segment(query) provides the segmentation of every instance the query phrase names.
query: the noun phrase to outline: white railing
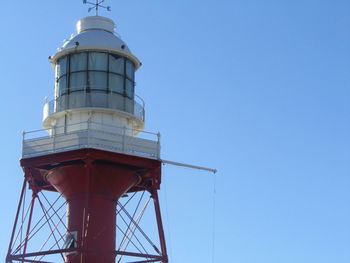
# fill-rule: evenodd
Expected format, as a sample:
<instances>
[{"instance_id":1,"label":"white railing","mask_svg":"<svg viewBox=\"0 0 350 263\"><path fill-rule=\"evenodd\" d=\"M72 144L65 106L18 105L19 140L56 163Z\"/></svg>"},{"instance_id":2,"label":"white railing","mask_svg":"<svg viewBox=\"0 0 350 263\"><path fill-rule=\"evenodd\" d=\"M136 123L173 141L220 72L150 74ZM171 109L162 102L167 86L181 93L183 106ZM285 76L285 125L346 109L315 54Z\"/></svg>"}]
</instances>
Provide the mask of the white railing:
<instances>
[{"instance_id":1,"label":"white railing","mask_svg":"<svg viewBox=\"0 0 350 263\"><path fill-rule=\"evenodd\" d=\"M44 113L44 119L50 115L62 111L70 109L85 108L91 107L96 108L103 108L116 110L124 112L133 115L138 119L144 122L145 120L145 104L142 98L135 94L134 100L131 99L120 94L111 92L107 93L96 92L94 89L90 89L84 88L85 89L78 90L65 95L60 96L52 100L48 100L48 97L45 98Z\"/></svg>"},{"instance_id":2,"label":"white railing","mask_svg":"<svg viewBox=\"0 0 350 263\"><path fill-rule=\"evenodd\" d=\"M25 158L78 149L87 148L91 148L126 154L155 159L160 159L160 133L155 133L142 131L109 125L103 125L99 123L91 122L82 122L64 126L57 126L49 130L37 130L23 133L22 157ZM136 132L143 132L137 137L131 136Z\"/></svg>"}]
</instances>

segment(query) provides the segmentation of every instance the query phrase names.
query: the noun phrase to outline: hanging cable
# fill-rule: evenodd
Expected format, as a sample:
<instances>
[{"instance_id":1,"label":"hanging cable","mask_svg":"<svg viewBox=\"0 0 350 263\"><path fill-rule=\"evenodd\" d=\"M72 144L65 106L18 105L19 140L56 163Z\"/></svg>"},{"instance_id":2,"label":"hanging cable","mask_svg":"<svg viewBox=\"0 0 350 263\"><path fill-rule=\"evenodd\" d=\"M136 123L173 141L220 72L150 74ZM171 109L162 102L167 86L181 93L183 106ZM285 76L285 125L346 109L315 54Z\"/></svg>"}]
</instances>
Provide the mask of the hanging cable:
<instances>
[{"instance_id":1,"label":"hanging cable","mask_svg":"<svg viewBox=\"0 0 350 263\"><path fill-rule=\"evenodd\" d=\"M214 174L213 183L213 207L212 224L212 263L216 262L215 261L215 242L216 234L215 236L216 229L215 224L216 226L216 174Z\"/></svg>"}]
</instances>

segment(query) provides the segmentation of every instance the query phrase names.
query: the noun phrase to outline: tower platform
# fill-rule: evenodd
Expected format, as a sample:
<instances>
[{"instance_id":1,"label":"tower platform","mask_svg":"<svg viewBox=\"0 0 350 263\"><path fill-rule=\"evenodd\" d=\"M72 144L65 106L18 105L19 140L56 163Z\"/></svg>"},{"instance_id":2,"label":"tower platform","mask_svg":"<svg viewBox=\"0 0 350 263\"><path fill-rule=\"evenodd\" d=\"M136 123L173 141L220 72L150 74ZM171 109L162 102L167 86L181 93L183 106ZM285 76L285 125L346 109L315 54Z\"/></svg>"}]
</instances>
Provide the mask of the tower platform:
<instances>
[{"instance_id":1,"label":"tower platform","mask_svg":"<svg viewBox=\"0 0 350 263\"><path fill-rule=\"evenodd\" d=\"M47 135L47 130L39 130L23 133L22 158L29 158L62 152L89 148L102 150L153 159L160 159L160 135L155 133L147 132L144 131L139 135L148 138L137 137L126 135L134 132L124 127L120 127L91 122L84 122L55 128L51 135ZM153 140L149 138L154 138Z\"/></svg>"},{"instance_id":2,"label":"tower platform","mask_svg":"<svg viewBox=\"0 0 350 263\"><path fill-rule=\"evenodd\" d=\"M54 187L48 182L47 177L52 169L56 169L58 167L70 166L74 164L85 164L87 161L95 163L103 163L107 165L127 167L130 171L131 170L140 177L139 182L133 187L129 189L129 192L144 190L158 190L161 182L161 161L147 158L134 156L90 148L81 149L54 153L41 156L26 158L22 158L20 162L26 176L28 176L35 180L35 185L43 189L48 190L56 191Z\"/></svg>"}]
</instances>

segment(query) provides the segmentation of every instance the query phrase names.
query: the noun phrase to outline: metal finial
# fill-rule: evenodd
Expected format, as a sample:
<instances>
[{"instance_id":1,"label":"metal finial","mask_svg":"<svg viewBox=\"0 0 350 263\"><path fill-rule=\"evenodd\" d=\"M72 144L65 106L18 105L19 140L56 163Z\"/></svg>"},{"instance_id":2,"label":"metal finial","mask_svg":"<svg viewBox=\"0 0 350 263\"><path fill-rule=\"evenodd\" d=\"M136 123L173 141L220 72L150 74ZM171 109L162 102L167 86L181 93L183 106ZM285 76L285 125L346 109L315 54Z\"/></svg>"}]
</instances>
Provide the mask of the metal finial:
<instances>
[{"instance_id":1,"label":"metal finial","mask_svg":"<svg viewBox=\"0 0 350 263\"><path fill-rule=\"evenodd\" d=\"M101 4L105 2L105 0L96 0L96 2L95 3L87 1L88 0L83 0L83 4L89 4L93 6L89 8L88 7L88 12L89 12L95 9L96 15L97 16L98 16L98 12L99 8L103 8L107 10L107 11L111 11L111 7L109 6L105 6Z\"/></svg>"}]
</instances>

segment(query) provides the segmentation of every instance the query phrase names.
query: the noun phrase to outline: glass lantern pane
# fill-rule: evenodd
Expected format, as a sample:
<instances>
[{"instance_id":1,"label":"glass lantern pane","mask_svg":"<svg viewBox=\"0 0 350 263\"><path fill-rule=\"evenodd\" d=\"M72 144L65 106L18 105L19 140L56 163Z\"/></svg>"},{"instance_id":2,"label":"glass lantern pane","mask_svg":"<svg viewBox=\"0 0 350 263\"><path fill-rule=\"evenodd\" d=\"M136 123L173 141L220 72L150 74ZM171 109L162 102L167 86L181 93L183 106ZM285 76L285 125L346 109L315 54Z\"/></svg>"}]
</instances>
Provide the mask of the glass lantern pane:
<instances>
[{"instance_id":1,"label":"glass lantern pane","mask_svg":"<svg viewBox=\"0 0 350 263\"><path fill-rule=\"evenodd\" d=\"M134 65L131 61L127 60L126 63L126 75L129 79L134 80L134 74L135 70Z\"/></svg>"},{"instance_id":2,"label":"glass lantern pane","mask_svg":"<svg viewBox=\"0 0 350 263\"><path fill-rule=\"evenodd\" d=\"M84 72L78 72L76 73L71 73L70 76L70 91L72 92L77 91L81 91L85 90L86 86L86 73Z\"/></svg>"},{"instance_id":3,"label":"glass lantern pane","mask_svg":"<svg viewBox=\"0 0 350 263\"><path fill-rule=\"evenodd\" d=\"M126 90L126 96L132 99L134 98L134 83L131 81L127 79L126 80L126 87L125 92Z\"/></svg>"},{"instance_id":4,"label":"glass lantern pane","mask_svg":"<svg viewBox=\"0 0 350 263\"><path fill-rule=\"evenodd\" d=\"M96 70L107 71L107 67L108 61L107 53L95 52L90 52L89 55L89 65L88 69L91 70Z\"/></svg>"},{"instance_id":5,"label":"glass lantern pane","mask_svg":"<svg viewBox=\"0 0 350 263\"><path fill-rule=\"evenodd\" d=\"M112 54L110 54L109 57L109 71L114 73L118 73L122 75L124 74L124 58L118 55Z\"/></svg>"},{"instance_id":6,"label":"glass lantern pane","mask_svg":"<svg viewBox=\"0 0 350 263\"><path fill-rule=\"evenodd\" d=\"M107 73L105 72L89 72L89 88L92 90L100 90L107 91Z\"/></svg>"},{"instance_id":7,"label":"glass lantern pane","mask_svg":"<svg viewBox=\"0 0 350 263\"><path fill-rule=\"evenodd\" d=\"M59 59L56 65L56 77L58 78L67 73L67 57L62 57L64 58Z\"/></svg>"},{"instance_id":8,"label":"glass lantern pane","mask_svg":"<svg viewBox=\"0 0 350 263\"><path fill-rule=\"evenodd\" d=\"M109 88L112 92L116 92L122 94L124 94L124 81L122 76L116 74L110 73L109 76Z\"/></svg>"},{"instance_id":9,"label":"glass lantern pane","mask_svg":"<svg viewBox=\"0 0 350 263\"><path fill-rule=\"evenodd\" d=\"M66 93L67 93L67 78L68 77L65 76L61 77L58 81L57 89L58 89L56 93L59 97L60 96Z\"/></svg>"},{"instance_id":10,"label":"glass lantern pane","mask_svg":"<svg viewBox=\"0 0 350 263\"><path fill-rule=\"evenodd\" d=\"M70 57L70 72L80 71L88 69L87 68L87 53L79 53L75 54L71 54Z\"/></svg>"}]
</instances>

